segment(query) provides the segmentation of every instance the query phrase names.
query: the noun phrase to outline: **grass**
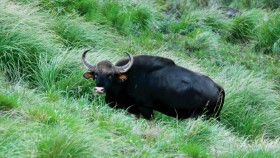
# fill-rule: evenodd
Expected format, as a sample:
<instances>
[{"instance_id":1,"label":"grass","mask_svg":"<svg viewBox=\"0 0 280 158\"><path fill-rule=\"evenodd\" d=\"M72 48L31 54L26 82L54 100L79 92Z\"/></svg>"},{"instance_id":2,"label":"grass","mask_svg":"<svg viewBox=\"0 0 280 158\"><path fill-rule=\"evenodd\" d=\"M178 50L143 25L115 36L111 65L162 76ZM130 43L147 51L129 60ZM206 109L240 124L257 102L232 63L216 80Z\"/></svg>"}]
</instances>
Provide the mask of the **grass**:
<instances>
[{"instance_id":1,"label":"grass","mask_svg":"<svg viewBox=\"0 0 280 158\"><path fill-rule=\"evenodd\" d=\"M234 41L246 42L252 38L254 29L256 26L258 22L259 17L261 17L261 15L259 15L259 10L251 10L243 13L234 17L231 23L231 27L229 31L229 34L227 38Z\"/></svg>"},{"instance_id":2,"label":"grass","mask_svg":"<svg viewBox=\"0 0 280 158\"><path fill-rule=\"evenodd\" d=\"M231 1L231 2L230 6L231 5L235 7L242 8L265 8L276 9L280 6L280 2L276 0L268 0L252 1L241 0L237 0L235 1Z\"/></svg>"},{"instance_id":3,"label":"grass","mask_svg":"<svg viewBox=\"0 0 280 158\"><path fill-rule=\"evenodd\" d=\"M69 48L75 49L76 48L86 47L101 48L108 47L108 44L115 47L118 44L122 44L119 42L113 42L113 39L117 40L121 40L119 39L115 39L115 36L111 34L111 33L106 25L104 26L88 22L85 22L85 20L76 16L61 16L63 17L58 17L55 22L53 28L56 33L57 34L61 37L63 44ZM81 26L80 23L85 23Z\"/></svg>"},{"instance_id":4,"label":"grass","mask_svg":"<svg viewBox=\"0 0 280 158\"><path fill-rule=\"evenodd\" d=\"M278 27L280 23L279 19L280 15L279 13L278 13L270 15L268 20L260 25L257 29L257 31L258 33L256 38L257 40L255 47L258 50L260 50L266 53L270 53L272 52L276 54L279 54L279 37L280 33Z\"/></svg>"},{"instance_id":5,"label":"grass","mask_svg":"<svg viewBox=\"0 0 280 158\"><path fill-rule=\"evenodd\" d=\"M235 128L233 129L242 135L246 135L250 137L258 137L262 135L265 137L278 137L280 127L278 123L280 118L278 117L279 113L279 96L276 91L273 90L273 84L267 81L263 82L262 76L255 76L243 67L233 66L220 71L219 74L227 79L222 79L229 82L224 84L227 90L226 101L226 105L223 110L222 118L224 118L224 122L227 126ZM226 76L230 76L228 79Z\"/></svg>"},{"instance_id":6,"label":"grass","mask_svg":"<svg viewBox=\"0 0 280 158\"><path fill-rule=\"evenodd\" d=\"M40 0L34 4L42 8L50 10L53 14L66 15L77 14L81 16L84 16L87 21L93 21L99 23L111 25L113 27L120 33L125 35L129 35L135 33L139 33L143 30L150 29L152 28L153 22L156 18L158 10L156 6L153 2L147 1L142 1L141 3L136 1L130 3L126 0L119 1L109 0L111 1L86 0L82 0L78 2L70 1L69 0L65 1L56 1L44 0ZM30 1L26 0L19 0L26 3Z\"/></svg>"},{"instance_id":7,"label":"grass","mask_svg":"<svg viewBox=\"0 0 280 158\"><path fill-rule=\"evenodd\" d=\"M205 158L218 157L277 157L280 153L279 146L280 120L279 75L279 35L277 2L265 0L255 2L223 0L219 1L206 0L186 1L169 1L153 0L129 1L125 0L117 1L86 0L76 1L23 0L11 1L5 0L0 2L0 144L0 157L201 157ZM208 75L225 88L226 96L224 107L221 112L221 121L197 119L178 120L156 113L154 121L147 121L142 118L135 120L133 116L125 111L112 109L105 104L103 96L95 96L92 92L94 82L83 79L82 74L86 71L80 60L81 52L88 48L93 48L88 59L94 63L106 59L116 62L125 56L124 51L129 51L133 54L143 54L156 55L171 58L179 65ZM241 13L233 17L227 17L223 12L227 6L239 8Z\"/></svg>"},{"instance_id":8,"label":"grass","mask_svg":"<svg viewBox=\"0 0 280 158\"><path fill-rule=\"evenodd\" d=\"M60 128L58 129L56 128L49 130L46 128L47 133L42 133L42 137L38 141L36 144L38 156L36 157L65 157L66 155L70 157L89 157L88 155L92 152L91 149L91 145L90 147L87 139L81 134L73 133L74 131L68 131L64 129L64 130ZM75 131L77 132L83 132L81 131Z\"/></svg>"},{"instance_id":9,"label":"grass","mask_svg":"<svg viewBox=\"0 0 280 158\"><path fill-rule=\"evenodd\" d=\"M12 95L6 94L0 91L0 110L9 110L17 107L18 106L17 99L14 95Z\"/></svg>"},{"instance_id":10,"label":"grass","mask_svg":"<svg viewBox=\"0 0 280 158\"><path fill-rule=\"evenodd\" d=\"M23 6L17 5L3 1L1 4L1 15L2 15L0 20L2 24L0 27L0 36L2 37L0 40L0 47L1 55L0 60L1 62L0 69L6 73L11 80L17 80L23 78L32 78L31 73L38 63L38 56L41 54L48 54L49 57L51 57L53 53L57 52L58 50L59 43L56 43L57 37L52 32L49 28L49 23L47 23L47 17L42 16L33 9L28 6Z\"/></svg>"},{"instance_id":11,"label":"grass","mask_svg":"<svg viewBox=\"0 0 280 158\"><path fill-rule=\"evenodd\" d=\"M68 155L80 157L105 156L114 156L121 157L126 155L134 157L147 156L153 156L158 157L167 156L181 156L186 155L196 157L213 157L216 155L224 156L229 151L235 151L230 155L235 155L254 154L254 144L241 137L236 136L233 132L217 122L190 119L185 121L177 121L176 119L166 118L159 116L153 121L146 121L142 119L135 121L132 115L127 115L124 111L118 110L114 110L105 105L103 98L97 97L90 101L86 98L73 99L69 98L63 99L63 98L50 102L47 94L37 94L33 91L22 87L19 84L18 87L7 87L7 90L19 94L19 114L13 116L12 114L1 116L1 126L6 128L0 128L2 130L1 135L5 140L2 144L0 150L3 155L9 155L13 157L28 157L31 155L38 157L48 157L64 155ZM263 140L263 138L254 139L259 140L263 146L257 148L260 151L266 151L262 154L271 155L277 153L277 141L270 145L271 141ZM244 147L251 149L250 152L244 152ZM11 145L16 146L10 149L7 141ZM24 135L17 132L21 130ZM35 147L29 150L30 146ZM18 139L9 140L16 137ZM214 152L211 148L215 148ZM18 129L13 131L12 129Z\"/></svg>"}]
</instances>

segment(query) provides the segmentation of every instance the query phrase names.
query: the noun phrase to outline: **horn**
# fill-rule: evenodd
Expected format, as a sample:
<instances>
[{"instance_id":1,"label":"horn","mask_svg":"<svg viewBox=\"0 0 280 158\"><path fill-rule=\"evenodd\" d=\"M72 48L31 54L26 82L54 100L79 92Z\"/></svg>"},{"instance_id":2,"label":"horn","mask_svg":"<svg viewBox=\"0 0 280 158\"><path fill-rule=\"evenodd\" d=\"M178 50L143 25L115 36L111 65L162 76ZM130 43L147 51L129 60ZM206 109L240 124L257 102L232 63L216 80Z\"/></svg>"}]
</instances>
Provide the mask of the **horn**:
<instances>
[{"instance_id":1,"label":"horn","mask_svg":"<svg viewBox=\"0 0 280 158\"><path fill-rule=\"evenodd\" d=\"M86 56L87 52L88 52L92 49L88 49L84 51L82 55L82 61L85 66L88 70L94 70L95 69L95 65L90 64L86 59Z\"/></svg>"},{"instance_id":2,"label":"horn","mask_svg":"<svg viewBox=\"0 0 280 158\"><path fill-rule=\"evenodd\" d=\"M129 57L129 62L126 64L122 66L115 66L115 72L118 73L124 73L128 71L131 67L133 65L134 59L132 55L130 53L126 52L125 52Z\"/></svg>"}]
</instances>

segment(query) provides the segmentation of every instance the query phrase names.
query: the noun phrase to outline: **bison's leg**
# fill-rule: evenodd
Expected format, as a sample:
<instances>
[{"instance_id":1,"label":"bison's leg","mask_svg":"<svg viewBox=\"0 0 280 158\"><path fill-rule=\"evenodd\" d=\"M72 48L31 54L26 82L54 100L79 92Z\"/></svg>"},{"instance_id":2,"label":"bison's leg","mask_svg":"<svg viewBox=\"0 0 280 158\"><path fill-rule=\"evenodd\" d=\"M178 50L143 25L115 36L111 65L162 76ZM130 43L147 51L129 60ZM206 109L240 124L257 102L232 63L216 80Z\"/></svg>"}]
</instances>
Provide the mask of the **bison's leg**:
<instances>
[{"instance_id":1,"label":"bison's leg","mask_svg":"<svg viewBox=\"0 0 280 158\"><path fill-rule=\"evenodd\" d=\"M142 105L144 104L140 105L137 106L139 111L144 118L148 120L151 120L154 115L153 113L153 109L151 105L150 104L148 105Z\"/></svg>"},{"instance_id":2,"label":"bison's leg","mask_svg":"<svg viewBox=\"0 0 280 158\"><path fill-rule=\"evenodd\" d=\"M138 120L140 118L140 114L134 114L135 118L135 120Z\"/></svg>"}]
</instances>

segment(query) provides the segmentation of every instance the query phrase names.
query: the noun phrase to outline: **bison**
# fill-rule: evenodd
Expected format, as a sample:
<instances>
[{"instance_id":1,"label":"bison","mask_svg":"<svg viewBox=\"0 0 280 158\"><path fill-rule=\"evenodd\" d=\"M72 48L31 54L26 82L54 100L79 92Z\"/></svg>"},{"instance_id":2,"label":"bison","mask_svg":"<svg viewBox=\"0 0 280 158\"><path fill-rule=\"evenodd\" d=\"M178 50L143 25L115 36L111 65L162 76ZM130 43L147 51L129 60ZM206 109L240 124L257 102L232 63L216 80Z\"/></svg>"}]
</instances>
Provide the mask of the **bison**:
<instances>
[{"instance_id":1,"label":"bison","mask_svg":"<svg viewBox=\"0 0 280 158\"><path fill-rule=\"evenodd\" d=\"M173 60L157 56L145 55L133 55L126 53L129 57L118 61L115 65L106 60L100 62L95 65L86 60L86 55L89 50L85 50L82 55L82 62L89 71L83 74L83 78L96 80L94 89L97 94L105 93L105 100L108 105L113 108L118 108L125 109L129 112L138 116L142 115L145 119L149 119L153 118L153 109L166 115L180 119L199 116L205 114L207 119L212 117L219 119L219 115L223 105L225 96L225 90L208 77L204 75L176 65Z\"/></svg>"}]
</instances>

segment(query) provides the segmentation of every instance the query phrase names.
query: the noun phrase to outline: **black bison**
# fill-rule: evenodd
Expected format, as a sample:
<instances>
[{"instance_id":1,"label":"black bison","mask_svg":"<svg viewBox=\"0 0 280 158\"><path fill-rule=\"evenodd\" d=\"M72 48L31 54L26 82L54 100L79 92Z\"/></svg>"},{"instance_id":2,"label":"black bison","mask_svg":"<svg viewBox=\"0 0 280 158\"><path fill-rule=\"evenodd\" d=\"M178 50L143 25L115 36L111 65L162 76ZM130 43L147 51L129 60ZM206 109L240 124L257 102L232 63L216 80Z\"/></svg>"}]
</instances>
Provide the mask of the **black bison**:
<instances>
[{"instance_id":1,"label":"black bison","mask_svg":"<svg viewBox=\"0 0 280 158\"><path fill-rule=\"evenodd\" d=\"M194 117L205 114L206 118L213 117L219 119L219 114L223 106L225 94L224 89L208 77L196 72L186 69L175 64L173 60L157 56L141 55L132 56L132 55L128 53L126 54L130 57L119 61L114 65L109 61L105 60L100 62L95 65L89 63L86 59L86 53L90 50L85 50L82 55L82 61L83 63L89 71L82 76L87 79L92 78L95 82L96 86L94 87L95 93L106 93L105 100L109 107L125 109L129 112L138 116L142 115L146 119L151 119L153 116L153 109L166 115L182 119L190 117Z\"/></svg>"}]
</instances>

